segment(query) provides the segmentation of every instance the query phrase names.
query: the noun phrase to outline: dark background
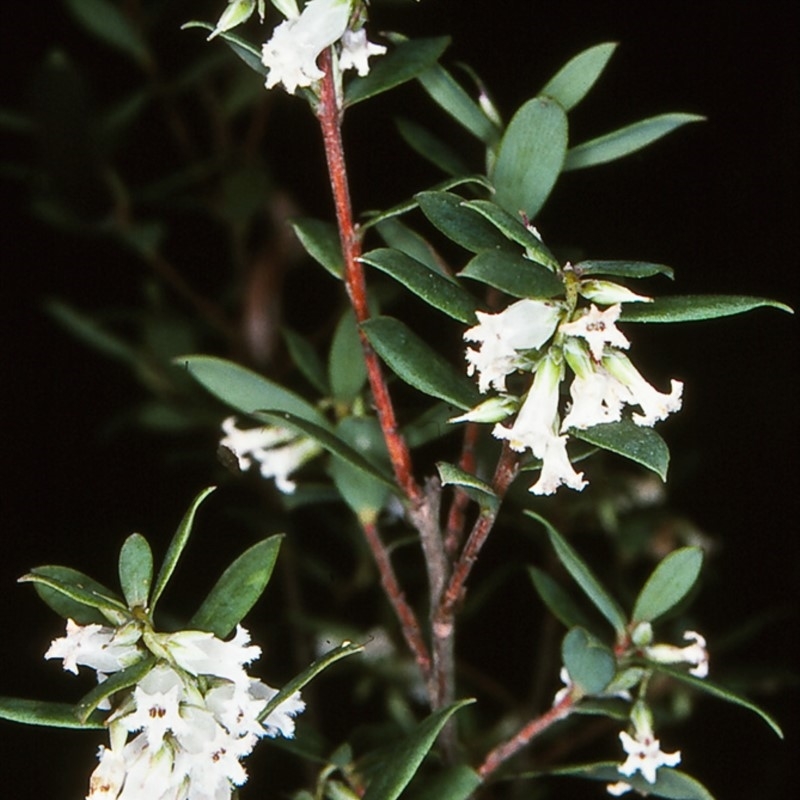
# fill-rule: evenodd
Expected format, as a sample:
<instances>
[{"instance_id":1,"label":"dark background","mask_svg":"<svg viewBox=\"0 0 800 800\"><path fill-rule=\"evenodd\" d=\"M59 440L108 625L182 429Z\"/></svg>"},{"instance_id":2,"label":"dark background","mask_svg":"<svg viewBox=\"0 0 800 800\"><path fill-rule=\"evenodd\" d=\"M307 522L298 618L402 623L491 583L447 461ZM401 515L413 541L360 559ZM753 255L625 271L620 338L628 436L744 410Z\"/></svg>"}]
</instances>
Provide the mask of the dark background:
<instances>
[{"instance_id":1,"label":"dark background","mask_svg":"<svg viewBox=\"0 0 800 800\"><path fill-rule=\"evenodd\" d=\"M575 142L664 111L689 111L709 117L618 163L565 176L538 222L548 242L575 242L594 258L629 258L667 263L676 269L676 292L764 295L797 306L797 109L798 102L797 15L787 4L738 2L647 4L630 2L490 3L426 0L394 9L375 3L373 29L389 28L419 35L453 34L448 64L460 59L474 66L493 91L505 119L572 55L603 40L621 43L598 87L571 117ZM90 307L121 302L137 277L108 261L108 254L56 232L29 216L26 187L4 179L2 229L2 393L5 415L2 528L0 692L65 700L69 678L40 657L49 640L60 633L60 624L17 577L37 563L69 563L114 581L108 569L126 533L172 530L192 494L214 478L202 469L165 469L158 438L126 433L111 437L101 423L138 391L125 371L85 350L41 313L42 298L60 294ZM782 797L790 783L790 754L797 750L797 691L790 672L797 668L798 504L796 469L798 377L796 321L774 310L760 310L739 318L635 332L636 358L686 382L684 410L664 428L673 452L672 503L722 544L698 609L711 644L755 615L765 614L766 624L744 649L731 654L729 668L774 666L772 682L760 679L757 699L785 725L787 741L780 744L760 721L743 710L704 701L682 744L686 769L701 777L719 798ZM9 797L80 796L94 746L50 730L17 729L4 722L0 783ZM15 5L7 11L2 75L3 107L24 108L31 72L53 46L63 47L83 64L102 68L108 51L77 30L59 3ZM348 147L364 155L364 166L354 172L356 206L389 204L434 181L380 119L376 136L366 105L348 118ZM329 208L323 180L313 176L300 191L302 203L321 215ZM420 92L403 90L407 113L438 114ZM199 528L197 548L214 541L215 501ZM25 146L14 138L1 159L26 158ZM313 128L306 126L289 137L314 146ZM288 181L302 166L288 158L282 164ZM397 168L400 178L390 186L380 176ZM241 549L233 534L226 562ZM176 48L187 47L185 34L175 32ZM211 19L222 2L203 5Z\"/></svg>"}]
</instances>

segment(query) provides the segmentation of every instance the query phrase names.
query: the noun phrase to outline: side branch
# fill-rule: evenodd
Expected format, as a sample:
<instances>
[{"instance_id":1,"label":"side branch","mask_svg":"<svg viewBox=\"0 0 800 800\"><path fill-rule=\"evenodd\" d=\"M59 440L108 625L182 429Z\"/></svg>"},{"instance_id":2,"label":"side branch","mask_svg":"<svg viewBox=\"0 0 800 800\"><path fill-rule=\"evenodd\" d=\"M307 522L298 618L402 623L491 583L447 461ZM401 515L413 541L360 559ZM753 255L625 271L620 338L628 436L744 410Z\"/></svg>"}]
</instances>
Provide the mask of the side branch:
<instances>
[{"instance_id":1,"label":"side branch","mask_svg":"<svg viewBox=\"0 0 800 800\"><path fill-rule=\"evenodd\" d=\"M361 254L361 242L353 221L341 133L341 113L338 102L330 50L325 50L320 57L320 65L326 74L320 83L320 94L317 115L321 127L344 261L344 281L358 324L370 319L363 265L358 260ZM406 497L417 507L423 500L422 492L414 479L409 449L398 427L393 406L377 355L363 333L359 330L370 385L380 423L396 478Z\"/></svg>"}]
</instances>

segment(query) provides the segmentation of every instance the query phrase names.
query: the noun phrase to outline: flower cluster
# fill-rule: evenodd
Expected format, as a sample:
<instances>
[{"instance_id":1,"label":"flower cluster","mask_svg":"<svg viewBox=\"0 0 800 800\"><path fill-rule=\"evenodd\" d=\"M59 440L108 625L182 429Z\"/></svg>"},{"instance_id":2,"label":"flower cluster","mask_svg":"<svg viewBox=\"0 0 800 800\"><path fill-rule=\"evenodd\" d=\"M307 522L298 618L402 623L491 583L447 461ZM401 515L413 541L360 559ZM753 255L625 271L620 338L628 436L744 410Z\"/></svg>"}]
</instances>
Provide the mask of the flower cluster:
<instances>
[{"instance_id":1,"label":"flower cluster","mask_svg":"<svg viewBox=\"0 0 800 800\"><path fill-rule=\"evenodd\" d=\"M271 38L262 48L262 62L269 70L265 84L268 89L282 83L287 92L293 93L300 87L309 87L325 75L317 64L318 57L326 49L338 43L338 70L343 71L354 68L361 77L369 72L368 58L386 53L386 47L369 42L364 27L351 27L353 0L310 0L299 14L295 9L287 8L287 19L276 27Z\"/></svg>"},{"instance_id":2,"label":"flower cluster","mask_svg":"<svg viewBox=\"0 0 800 800\"><path fill-rule=\"evenodd\" d=\"M110 747L100 747L98 765L91 776L88 800L229 800L234 787L244 783L248 776L241 762L261 736L294 736L294 716L305 708L297 691L262 720L262 712L278 691L247 674L244 666L260 656L260 647L251 644L248 632L239 625L233 638L226 642L207 632L193 630L161 635L134 622L117 629L94 624L82 626L68 619L66 636L54 640L44 657L62 659L64 669L77 673L79 664L94 669L101 683L108 675L154 655L154 666L130 689L125 690L108 719Z\"/></svg>"},{"instance_id":3,"label":"flower cluster","mask_svg":"<svg viewBox=\"0 0 800 800\"><path fill-rule=\"evenodd\" d=\"M257 461L262 476L267 479L274 478L277 489L286 495L295 492L296 484L288 478L304 464L322 452L320 445L310 438L288 429L277 426L265 425L255 428L245 429L238 427L235 417L229 417L221 423L224 435L219 444L233 453L236 457L240 471L246 471Z\"/></svg>"},{"instance_id":4,"label":"flower cluster","mask_svg":"<svg viewBox=\"0 0 800 800\"><path fill-rule=\"evenodd\" d=\"M621 420L624 406L638 407L642 413L633 412L632 419L639 426L651 426L681 407L682 383L673 379L669 394L660 393L643 378L624 352L631 344L616 326L623 302L646 302L650 300L610 281L579 278L569 264L561 271L567 287L573 286L575 298L579 295L591 301L588 308L576 308L576 301L524 298L498 313L477 312L479 324L464 332L465 341L480 343L480 349L466 348L467 374L477 375L479 389L483 394L493 388L502 394L503 403L488 401L452 421L495 421L494 437L507 440L518 453L528 450L543 463L540 478L529 490L539 495L553 494L561 484L580 491L587 484L582 474L575 471L566 452L567 431ZM507 377L516 372L534 373L533 384L525 397L508 401ZM562 418L560 411L560 388L568 366L575 375L570 386L571 404ZM500 423L518 407L518 414L510 426Z\"/></svg>"}]
</instances>

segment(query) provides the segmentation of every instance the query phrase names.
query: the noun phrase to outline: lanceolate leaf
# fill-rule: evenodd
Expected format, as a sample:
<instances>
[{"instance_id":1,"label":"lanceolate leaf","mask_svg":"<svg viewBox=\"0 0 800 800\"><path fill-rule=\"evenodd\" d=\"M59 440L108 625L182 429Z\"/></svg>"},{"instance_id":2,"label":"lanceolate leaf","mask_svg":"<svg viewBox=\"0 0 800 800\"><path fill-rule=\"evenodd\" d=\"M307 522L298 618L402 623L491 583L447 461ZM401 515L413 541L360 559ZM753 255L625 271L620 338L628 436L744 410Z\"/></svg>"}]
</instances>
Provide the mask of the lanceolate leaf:
<instances>
[{"instance_id":1,"label":"lanceolate leaf","mask_svg":"<svg viewBox=\"0 0 800 800\"><path fill-rule=\"evenodd\" d=\"M321 427L329 427L328 421L317 409L301 397L277 384L258 374L227 360L205 355L189 355L179 357L173 360L176 365L183 368L209 391L225 403L245 414L250 415L259 410L266 409L290 412L294 415L310 421Z\"/></svg>"},{"instance_id":2,"label":"lanceolate leaf","mask_svg":"<svg viewBox=\"0 0 800 800\"><path fill-rule=\"evenodd\" d=\"M299 240L309 255L335 277L342 278L344 266L339 236L336 226L332 223L312 218L295 218L290 222Z\"/></svg>"},{"instance_id":3,"label":"lanceolate leaf","mask_svg":"<svg viewBox=\"0 0 800 800\"><path fill-rule=\"evenodd\" d=\"M552 614L568 628L579 627L591 630L591 623L584 613L578 606L570 595L548 573L533 566L529 566L528 570L535 587L541 598Z\"/></svg>"},{"instance_id":4,"label":"lanceolate leaf","mask_svg":"<svg viewBox=\"0 0 800 800\"><path fill-rule=\"evenodd\" d=\"M596 694L602 692L611 681L616 671L616 661L612 652L580 627L574 627L565 635L562 645L562 659L572 681L586 694Z\"/></svg>"},{"instance_id":5,"label":"lanceolate leaf","mask_svg":"<svg viewBox=\"0 0 800 800\"><path fill-rule=\"evenodd\" d=\"M112 673L107 679L97 685L78 702L75 707L75 712L80 721L88 720L90 716L98 707L101 703L113 694L136 684L152 669L155 663L155 657L148 656L120 671Z\"/></svg>"},{"instance_id":6,"label":"lanceolate leaf","mask_svg":"<svg viewBox=\"0 0 800 800\"><path fill-rule=\"evenodd\" d=\"M547 520L534 512L527 509L524 513L542 524L545 528L552 544L561 562L582 590L614 628L618 634L623 634L626 626L626 617L619 605L605 589L584 561L572 547Z\"/></svg>"},{"instance_id":7,"label":"lanceolate leaf","mask_svg":"<svg viewBox=\"0 0 800 800\"><path fill-rule=\"evenodd\" d=\"M281 543L282 535L274 535L263 540L250 547L243 553L226 569L190 621L187 628L213 632L218 638L225 638L245 616L261 596L270 579Z\"/></svg>"},{"instance_id":8,"label":"lanceolate leaf","mask_svg":"<svg viewBox=\"0 0 800 800\"><path fill-rule=\"evenodd\" d=\"M476 252L488 249L503 248L509 246L506 237L500 234L497 229L474 212L465 207L463 198L453 193L442 191L426 191L414 195L420 208L431 223L449 238L466 249Z\"/></svg>"},{"instance_id":9,"label":"lanceolate leaf","mask_svg":"<svg viewBox=\"0 0 800 800\"><path fill-rule=\"evenodd\" d=\"M474 256L458 275L463 278L469 278L487 284L515 297L522 298L547 298L557 296L563 292L564 287L560 279L546 267L524 258L521 254L498 250L490 251L486 250Z\"/></svg>"},{"instance_id":10,"label":"lanceolate leaf","mask_svg":"<svg viewBox=\"0 0 800 800\"><path fill-rule=\"evenodd\" d=\"M548 96L556 100L568 111L584 98L601 74L617 46L617 43L604 43L587 49L570 60L543 88L538 94Z\"/></svg>"},{"instance_id":11,"label":"lanceolate leaf","mask_svg":"<svg viewBox=\"0 0 800 800\"><path fill-rule=\"evenodd\" d=\"M462 205L475 211L485 218L509 239L524 247L528 258L553 270L559 269L559 263L549 250L537 236L524 225L521 218L513 216L494 202L486 200L462 201Z\"/></svg>"},{"instance_id":12,"label":"lanceolate leaf","mask_svg":"<svg viewBox=\"0 0 800 800\"><path fill-rule=\"evenodd\" d=\"M662 480L666 480L669 461L669 451L665 442L653 428L637 425L629 420L594 425L587 429L571 429L569 435L606 450L616 453L644 466L656 473Z\"/></svg>"},{"instance_id":13,"label":"lanceolate leaf","mask_svg":"<svg viewBox=\"0 0 800 800\"><path fill-rule=\"evenodd\" d=\"M105 728L102 714L92 715L85 721L79 721L75 706L71 704L7 697L0 697L0 718L15 722L31 725L38 725L57 728L84 729L88 730Z\"/></svg>"},{"instance_id":14,"label":"lanceolate leaf","mask_svg":"<svg viewBox=\"0 0 800 800\"><path fill-rule=\"evenodd\" d=\"M780 738L785 738L782 729L772 716L755 704L743 697L710 681L706 678L700 679L678 669L663 664L653 663L652 666L658 671L668 675L700 691L750 710L760 716Z\"/></svg>"},{"instance_id":15,"label":"lanceolate leaf","mask_svg":"<svg viewBox=\"0 0 800 800\"><path fill-rule=\"evenodd\" d=\"M449 362L433 350L403 323L391 317L381 316L367 321L361 326L376 352L403 381L426 394L443 400L465 410L477 405L479 397L476 387L463 375L455 371Z\"/></svg>"},{"instance_id":16,"label":"lanceolate leaf","mask_svg":"<svg viewBox=\"0 0 800 800\"><path fill-rule=\"evenodd\" d=\"M747 296L706 295L663 296L655 299L653 303L625 303L619 321L659 323L693 321L736 315L760 307L772 307L790 313L795 313L789 306L771 299Z\"/></svg>"},{"instance_id":17,"label":"lanceolate leaf","mask_svg":"<svg viewBox=\"0 0 800 800\"><path fill-rule=\"evenodd\" d=\"M120 11L119 7L108 0L67 0L67 5L74 16L87 30L110 46L132 57L141 65L147 64L151 59L146 43L128 17Z\"/></svg>"},{"instance_id":18,"label":"lanceolate leaf","mask_svg":"<svg viewBox=\"0 0 800 800\"><path fill-rule=\"evenodd\" d=\"M704 117L699 115L682 113L670 113L646 119L571 148L566 155L563 168L566 171L598 165L620 158L641 149L676 129L690 122L703 121Z\"/></svg>"},{"instance_id":19,"label":"lanceolate leaf","mask_svg":"<svg viewBox=\"0 0 800 800\"><path fill-rule=\"evenodd\" d=\"M367 373L354 312L348 308L343 314L336 328L331 345L328 362L328 381L335 400L345 405L350 405L360 393L367 379Z\"/></svg>"},{"instance_id":20,"label":"lanceolate leaf","mask_svg":"<svg viewBox=\"0 0 800 800\"><path fill-rule=\"evenodd\" d=\"M662 560L651 574L637 598L632 615L632 622L652 622L678 604L693 587L699 575L703 560L703 551L697 547L685 547L674 551Z\"/></svg>"},{"instance_id":21,"label":"lanceolate leaf","mask_svg":"<svg viewBox=\"0 0 800 800\"><path fill-rule=\"evenodd\" d=\"M675 278L673 268L664 265L646 262L628 261L587 260L576 263L573 267L576 273L583 276L590 275L607 275L637 279L662 274L671 279Z\"/></svg>"},{"instance_id":22,"label":"lanceolate leaf","mask_svg":"<svg viewBox=\"0 0 800 800\"><path fill-rule=\"evenodd\" d=\"M71 619L80 625L97 624L107 624L108 620L94 605L89 605L66 594L62 591L39 581L34 581L34 588L41 599L53 610L64 619ZM118 599L114 592L78 570L62 566L49 565L34 568L31 573L58 580L62 585L78 587L93 593L97 596Z\"/></svg>"},{"instance_id":23,"label":"lanceolate leaf","mask_svg":"<svg viewBox=\"0 0 800 800\"><path fill-rule=\"evenodd\" d=\"M715 800L710 792L696 779L677 769L663 767L658 770L655 784L650 784L639 772L630 777L621 775L618 769L619 764L611 762L570 766L538 774L544 774L579 777L609 783L614 783L623 780L643 795L664 798L671 800Z\"/></svg>"},{"instance_id":24,"label":"lanceolate leaf","mask_svg":"<svg viewBox=\"0 0 800 800\"><path fill-rule=\"evenodd\" d=\"M448 279L400 251L387 248L381 248L365 254L361 257L362 261L390 275L427 303L461 322L474 324L477 301L455 281Z\"/></svg>"},{"instance_id":25,"label":"lanceolate leaf","mask_svg":"<svg viewBox=\"0 0 800 800\"><path fill-rule=\"evenodd\" d=\"M386 761L384 769L371 781L362 800L396 800L413 777L425 756L433 745L439 733L453 713L472 702L472 700L463 700L434 712L424 720L398 745L394 749L392 757Z\"/></svg>"},{"instance_id":26,"label":"lanceolate leaf","mask_svg":"<svg viewBox=\"0 0 800 800\"><path fill-rule=\"evenodd\" d=\"M386 91L418 76L431 68L447 47L450 41L449 36L424 39L407 40L397 45L396 48L370 66L370 71L366 76L354 78L346 87L344 104L347 107Z\"/></svg>"},{"instance_id":27,"label":"lanceolate leaf","mask_svg":"<svg viewBox=\"0 0 800 800\"><path fill-rule=\"evenodd\" d=\"M151 615L154 611L157 603L171 577L191 533L196 512L202 501L217 488L212 486L204 489L195 497L181 521L170 543L163 562L156 579L153 590L150 605Z\"/></svg>"},{"instance_id":28,"label":"lanceolate leaf","mask_svg":"<svg viewBox=\"0 0 800 800\"><path fill-rule=\"evenodd\" d=\"M387 218L376 224L377 232L388 246L404 253L434 271L444 274L442 263L433 246L423 237L396 218Z\"/></svg>"},{"instance_id":29,"label":"lanceolate leaf","mask_svg":"<svg viewBox=\"0 0 800 800\"><path fill-rule=\"evenodd\" d=\"M129 608L146 608L153 575L153 558L151 549L145 537L138 533L134 533L127 537L121 548L118 567L120 582L125 599Z\"/></svg>"},{"instance_id":30,"label":"lanceolate leaf","mask_svg":"<svg viewBox=\"0 0 800 800\"><path fill-rule=\"evenodd\" d=\"M316 441L323 448L333 455L346 461L369 476L382 482L391 489L396 489L396 485L389 475L385 473L376 466L368 461L358 452L328 428L323 428L309 421L286 412L275 411L267 409L256 413L255 415L271 423L291 428L305 434Z\"/></svg>"},{"instance_id":31,"label":"lanceolate leaf","mask_svg":"<svg viewBox=\"0 0 800 800\"><path fill-rule=\"evenodd\" d=\"M465 765L456 765L440 771L429 777L427 775L424 785L418 791L414 791L408 800L469 800L482 782L477 773Z\"/></svg>"},{"instance_id":32,"label":"lanceolate leaf","mask_svg":"<svg viewBox=\"0 0 800 800\"><path fill-rule=\"evenodd\" d=\"M535 218L548 196L562 168L567 147L568 128L566 114L560 104L546 98L535 98L525 103L512 118L501 141L491 178L496 190L495 201L511 215L523 213L531 220Z\"/></svg>"},{"instance_id":33,"label":"lanceolate leaf","mask_svg":"<svg viewBox=\"0 0 800 800\"><path fill-rule=\"evenodd\" d=\"M396 120L396 125L401 136L412 149L447 174L455 176L468 174L470 170L465 161L445 142L425 128L407 119L401 118Z\"/></svg>"},{"instance_id":34,"label":"lanceolate leaf","mask_svg":"<svg viewBox=\"0 0 800 800\"><path fill-rule=\"evenodd\" d=\"M228 31L218 33L218 38L222 39L230 48L246 65L259 74L265 77L268 73L268 68L263 64L260 51L251 44L237 35ZM200 21L191 21L183 25L181 29L200 28L210 31L214 31L214 26L208 23Z\"/></svg>"},{"instance_id":35,"label":"lanceolate leaf","mask_svg":"<svg viewBox=\"0 0 800 800\"><path fill-rule=\"evenodd\" d=\"M292 360L303 375L315 389L324 395L330 394L330 387L328 386L326 372L324 367L312 344L304 337L288 327L282 327L281 332Z\"/></svg>"},{"instance_id":36,"label":"lanceolate leaf","mask_svg":"<svg viewBox=\"0 0 800 800\"><path fill-rule=\"evenodd\" d=\"M436 464L439 473L442 485L454 485L460 488L484 510L495 512L499 508L500 500L490 485L455 465L441 461Z\"/></svg>"}]
</instances>

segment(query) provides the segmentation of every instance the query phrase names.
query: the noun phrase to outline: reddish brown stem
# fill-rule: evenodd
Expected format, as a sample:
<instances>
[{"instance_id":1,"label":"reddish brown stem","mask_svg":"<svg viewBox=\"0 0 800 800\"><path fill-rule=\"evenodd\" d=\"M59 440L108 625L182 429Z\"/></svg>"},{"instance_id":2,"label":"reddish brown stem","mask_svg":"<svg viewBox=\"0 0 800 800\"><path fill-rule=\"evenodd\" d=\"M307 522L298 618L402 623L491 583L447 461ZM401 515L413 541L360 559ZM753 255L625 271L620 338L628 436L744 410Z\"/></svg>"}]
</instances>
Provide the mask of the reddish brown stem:
<instances>
[{"instance_id":1,"label":"reddish brown stem","mask_svg":"<svg viewBox=\"0 0 800 800\"><path fill-rule=\"evenodd\" d=\"M470 500L466 492L456 489L449 512L444 542L445 551L452 564L455 560L462 544L465 531L465 512ZM458 466L466 472L474 474L476 465L474 449L478 439L480 428L476 423L470 423L465 426L462 450Z\"/></svg>"},{"instance_id":2,"label":"reddish brown stem","mask_svg":"<svg viewBox=\"0 0 800 800\"><path fill-rule=\"evenodd\" d=\"M338 103L330 49L320 56L319 65L326 74L320 82L320 95L316 112L321 127L328 169L335 206L341 246L344 259L344 281L358 324L370 319L363 266L358 260L361 254L361 242L353 220L341 132L341 110ZM398 427L393 406L378 358L363 332L359 330L371 391L397 482L407 498L416 506L422 501L422 492L414 479L409 449Z\"/></svg>"},{"instance_id":3,"label":"reddish brown stem","mask_svg":"<svg viewBox=\"0 0 800 800\"><path fill-rule=\"evenodd\" d=\"M392 605L401 627L404 638L415 659L424 680L428 680L431 670L431 658L426 644L423 638L420 625L413 610L406 600L397 580L391 561L374 522L362 521L362 529L375 559L380 575L383 588Z\"/></svg>"},{"instance_id":4,"label":"reddish brown stem","mask_svg":"<svg viewBox=\"0 0 800 800\"><path fill-rule=\"evenodd\" d=\"M545 713L529 722L524 726L510 739L494 748L486 757L483 763L477 770L480 777L484 780L496 771L502 764L528 745L531 741L558 721L568 716L576 701L568 694L558 703Z\"/></svg>"}]
</instances>

